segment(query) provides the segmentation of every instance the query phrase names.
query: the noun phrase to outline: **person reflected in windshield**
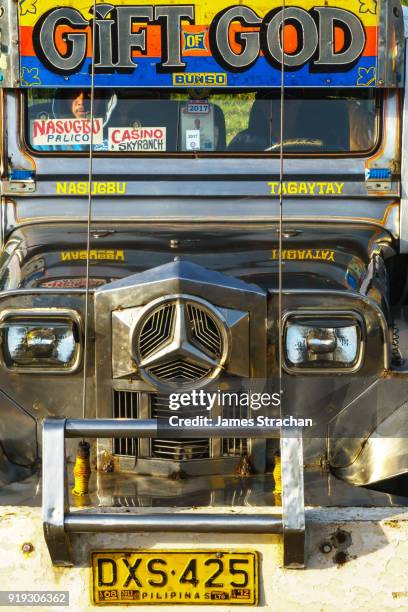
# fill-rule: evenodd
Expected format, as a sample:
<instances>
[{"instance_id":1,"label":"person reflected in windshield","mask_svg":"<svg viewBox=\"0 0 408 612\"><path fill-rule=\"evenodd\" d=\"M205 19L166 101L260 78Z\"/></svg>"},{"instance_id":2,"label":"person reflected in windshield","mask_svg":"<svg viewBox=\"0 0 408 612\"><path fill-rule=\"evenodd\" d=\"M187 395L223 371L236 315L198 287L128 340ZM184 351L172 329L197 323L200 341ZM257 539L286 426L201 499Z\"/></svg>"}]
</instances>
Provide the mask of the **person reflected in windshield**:
<instances>
[{"instance_id":1,"label":"person reflected in windshield","mask_svg":"<svg viewBox=\"0 0 408 612\"><path fill-rule=\"evenodd\" d=\"M280 99L272 92L262 92L257 94L249 114L248 127L236 135L229 144L228 151L278 151L280 147L281 133L281 110ZM302 100L299 100L295 97L288 97L288 93L284 103L284 123L283 136L285 147L298 137L297 127L302 108Z\"/></svg>"},{"instance_id":2,"label":"person reflected in windshield","mask_svg":"<svg viewBox=\"0 0 408 612\"><path fill-rule=\"evenodd\" d=\"M375 106L371 109L367 109L367 104L363 104L358 100L349 100L350 134L350 151L368 151L374 147L376 126L375 121Z\"/></svg>"},{"instance_id":3,"label":"person reflected in windshield","mask_svg":"<svg viewBox=\"0 0 408 612\"><path fill-rule=\"evenodd\" d=\"M369 101L349 99L341 93L333 92L323 95L318 92L302 90L286 91L283 103L284 118L283 133L283 150L288 153L336 153L368 150L375 137L375 110L371 114ZM268 151L279 153L281 146L281 107L280 100L275 91L257 93L249 114L248 126L233 138L228 146L228 151Z\"/></svg>"},{"instance_id":4,"label":"person reflected in windshield","mask_svg":"<svg viewBox=\"0 0 408 612\"><path fill-rule=\"evenodd\" d=\"M71 107L72 113L74 117L82 119L87 119L90 117L91 107L91 96L89 92L83 90L79 92L77 97L73 99Z\"/></svg>"}]
</instances>

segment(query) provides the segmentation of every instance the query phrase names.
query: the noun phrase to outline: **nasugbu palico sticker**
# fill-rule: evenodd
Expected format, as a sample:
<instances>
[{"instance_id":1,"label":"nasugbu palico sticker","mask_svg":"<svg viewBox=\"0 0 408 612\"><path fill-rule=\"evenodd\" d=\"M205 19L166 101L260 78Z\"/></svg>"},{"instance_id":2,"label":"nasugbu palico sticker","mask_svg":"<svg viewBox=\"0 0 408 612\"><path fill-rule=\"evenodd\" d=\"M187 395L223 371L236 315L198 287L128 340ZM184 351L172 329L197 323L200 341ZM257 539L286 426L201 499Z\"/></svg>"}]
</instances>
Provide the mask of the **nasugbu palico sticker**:
<instances>
[{"instance_id":1,"label":"nasugbu palico sticker","mask_svg":"<svg viewBox=\"0 0 408 612\"><path fill-rule=\"evenodd\" d=\"M91 120L83 118L77 118L73 119L36 119L31 122L32 144L35 146L49 146L90 145L91 141ZM98 145L103 143L103 118L95 118L93 121L93 144Z\"/></svg>"}]
</instances>

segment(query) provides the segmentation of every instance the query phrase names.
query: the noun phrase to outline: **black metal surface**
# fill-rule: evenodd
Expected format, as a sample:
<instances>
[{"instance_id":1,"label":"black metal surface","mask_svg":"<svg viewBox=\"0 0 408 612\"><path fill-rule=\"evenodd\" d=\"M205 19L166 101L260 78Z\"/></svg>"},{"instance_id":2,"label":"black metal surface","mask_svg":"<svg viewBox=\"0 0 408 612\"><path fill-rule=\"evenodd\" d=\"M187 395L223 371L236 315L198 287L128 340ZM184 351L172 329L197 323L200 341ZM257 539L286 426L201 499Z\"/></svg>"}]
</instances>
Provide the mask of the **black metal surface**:
<instances>
[{"instance_id":1,"label":"black metal surface","mask_svg":"<svg viewBox=\"0 0 408 612\"><path fill-rule=\"evenodd\" d=\"M166 225L148 226L138 225L116 226L109 224L111 233L92 241L91 249L124 253L118 260L105 258L91 260L91 278L106 280L121 278L170 262L177 256L203 266L256 284L266 289L277 287L279 241L275 225L225 226ZM346 225L290 225L285 222L285 233L294 235L283 239L284 263L284 288L358 290L374 253L383 247L388 248L394 244L388 232L370 226ZM15 231L12 238L19 242L17 263L21 270L21 275L14 275L16 288L36 287L53 280L83 278L86 270L86 260L77 254L84 250L85 227L60 224L28 226ZM3 256L3 265L0 269L0 286L7 269L7 258Z\"/></svg>"}]
</instances>

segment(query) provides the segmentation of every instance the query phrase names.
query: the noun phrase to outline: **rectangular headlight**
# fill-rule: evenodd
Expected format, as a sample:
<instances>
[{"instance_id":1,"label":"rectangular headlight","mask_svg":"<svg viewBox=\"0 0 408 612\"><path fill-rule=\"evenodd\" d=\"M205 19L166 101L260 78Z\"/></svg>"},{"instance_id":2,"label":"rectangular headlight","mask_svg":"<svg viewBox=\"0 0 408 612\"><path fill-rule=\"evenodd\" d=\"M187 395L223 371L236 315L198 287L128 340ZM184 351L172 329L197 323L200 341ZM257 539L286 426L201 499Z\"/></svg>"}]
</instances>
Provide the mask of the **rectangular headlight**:
<instances>
[{"instance_id":1,"label":"rectangular headlight","mask_svg":"<svg viewBox=\"0 0 408 612\"><path fill-rule=\"evenodd\" d=\"M362 340L362 321L355 315L333 315L309 314L307 315L291 315L287 319L284 335L285 358L287 370L305 370L356 371L359 367L361 362L363 345Z\"/></svg>"},{"instance_id":2,"label":"rectangular headlight","mask_svg":"<svg viewBox=\"0 0 408 612\"><path fill-rule=\"evenodd\" d=\"M74 371L79 364L80 356L80 322L76 312L64 310L48 312L34 308L32 311L8 311L1 314L2 361L7 368L18 371L42 371L63 373Z\"/></svg>"}]
</instances>

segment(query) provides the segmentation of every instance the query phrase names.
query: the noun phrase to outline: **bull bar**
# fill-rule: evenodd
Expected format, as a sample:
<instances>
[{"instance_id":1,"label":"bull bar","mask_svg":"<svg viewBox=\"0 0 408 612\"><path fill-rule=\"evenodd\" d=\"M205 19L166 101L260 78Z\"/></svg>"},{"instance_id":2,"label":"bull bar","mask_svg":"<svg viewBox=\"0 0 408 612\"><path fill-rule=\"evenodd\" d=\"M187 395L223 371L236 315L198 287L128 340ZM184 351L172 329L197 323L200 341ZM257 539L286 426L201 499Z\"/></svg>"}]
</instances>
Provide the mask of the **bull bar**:
<instances>
[{"instance_id":1,"label":"bull bar","mask_svg":"<svg viewBox=\"0 0 408 612\"><path fill-rule=\"evenodd\" d=\"M302 432L300 428L285 429L266 427L225 426L215 427L200 426L188 431L188 438L217 437L256 438L280 438L282 474L282 507L279 514L214 514L200 513L154 514L130 514L70 511L65 444L65 438L156 438L160 432L160 437L186 438L186 429L175 428L156 419L94 419L82 420L46 418L43 425L43 492L42 505L44 534L53 565L64 567L73 566L70 533L109 532L169 532L283 534L283 566L290 569L304 568L305 562L305 522Z\"/></svg>"}]
</instances>

